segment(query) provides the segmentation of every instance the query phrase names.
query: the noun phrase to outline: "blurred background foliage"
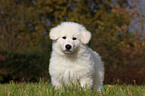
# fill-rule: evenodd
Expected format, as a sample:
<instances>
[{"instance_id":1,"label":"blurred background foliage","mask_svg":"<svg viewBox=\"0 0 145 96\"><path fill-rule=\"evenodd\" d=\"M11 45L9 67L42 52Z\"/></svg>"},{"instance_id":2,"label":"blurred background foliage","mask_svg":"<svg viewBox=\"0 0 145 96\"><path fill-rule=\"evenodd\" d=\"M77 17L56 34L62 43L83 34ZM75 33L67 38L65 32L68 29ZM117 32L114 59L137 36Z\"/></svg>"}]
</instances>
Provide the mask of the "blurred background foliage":
<instances>
[{"instance_id":1,"label":"blurred background foliage","mask_svg":"<svg viewBox=\"0 0 145 96\"><path fill-rule=\"evenodd\" d=\"M130 5L128 5L127 0L121 0L113 5L111 0L0 0L0 82L3 83L10 82L8 81L13 80L19 82L23 81L32 82L37 82L41 78L45 78L46 81L50 79L48 71L49 60L51 52L51 41L48 36L50 28L55 26L63 21L71 21L79 23L84 25L88 30L92 32L93 36L89 46L100 54L105 64L105 79L104 83L109 84L123 83L130 84L136 83L137 84L145 84L145 38L141 39L145 33L135 32L129 32L130 18L135 14L134 11L129 11L125 8ZM130 9L134 10L135 6Z\"/></svg>"}]
</instances>

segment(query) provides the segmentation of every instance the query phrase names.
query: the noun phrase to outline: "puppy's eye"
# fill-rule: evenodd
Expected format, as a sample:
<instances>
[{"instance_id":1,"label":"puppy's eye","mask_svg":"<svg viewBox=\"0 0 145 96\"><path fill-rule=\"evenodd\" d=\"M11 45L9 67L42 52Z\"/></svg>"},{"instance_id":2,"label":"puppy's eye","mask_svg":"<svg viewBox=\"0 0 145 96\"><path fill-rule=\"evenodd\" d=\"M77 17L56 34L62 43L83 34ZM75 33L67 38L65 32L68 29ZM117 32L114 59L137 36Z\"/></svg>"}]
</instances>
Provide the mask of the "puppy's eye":
<instances>
[{"instance_id":1,"label":"puppy's eye","mask_svg":"<svg viewBox=\"0 0 145 96\"><path fill-rule=\"evenodd\" d=\"M74 37L71 39L75 40L78 38Z\"/></svg>"},{"instance_id":2,"label":"puppy's eye","mask_svg":"<svg viewBox=\"0 0 145 96\"><path fill-rule=\"evenodd\" d=\"M66 36L61 37L64 39L66 39Z\"/></svg>"}]
</instances>

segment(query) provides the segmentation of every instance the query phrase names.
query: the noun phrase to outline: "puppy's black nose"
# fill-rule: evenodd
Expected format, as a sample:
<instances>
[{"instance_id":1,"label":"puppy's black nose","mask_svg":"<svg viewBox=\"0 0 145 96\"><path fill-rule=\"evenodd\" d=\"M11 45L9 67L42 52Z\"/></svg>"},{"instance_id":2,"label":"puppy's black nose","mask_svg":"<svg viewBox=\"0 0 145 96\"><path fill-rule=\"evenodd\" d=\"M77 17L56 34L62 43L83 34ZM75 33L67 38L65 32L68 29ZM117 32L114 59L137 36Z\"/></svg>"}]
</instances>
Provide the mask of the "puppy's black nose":
<instances>
[{"instance_id":1,"label":"puppy's black nose","mask_svg":"<svg viewBox=\"0 0 145 96\"><path fill-rule=\"evenodd\" d=\"M71 45L68 44L64 47L68 50L72 49L71 48Z\"/></svg>"}]
</instances>

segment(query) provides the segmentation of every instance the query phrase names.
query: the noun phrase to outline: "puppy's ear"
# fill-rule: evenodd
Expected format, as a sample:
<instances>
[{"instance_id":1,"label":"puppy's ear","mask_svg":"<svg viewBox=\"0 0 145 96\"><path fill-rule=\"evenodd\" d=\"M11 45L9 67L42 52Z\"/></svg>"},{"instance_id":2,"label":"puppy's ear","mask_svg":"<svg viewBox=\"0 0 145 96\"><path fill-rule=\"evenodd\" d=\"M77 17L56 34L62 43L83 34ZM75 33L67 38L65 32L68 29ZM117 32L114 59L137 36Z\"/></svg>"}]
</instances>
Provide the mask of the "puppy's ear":
<instances>
[{"instance_id":1,"label":"puppy's ear","mask_svg":"<svg viewBox=\"0 0 145 96\"><path fill-rule=\"evenodd\" d=\"M50 39L54 40L58 39L59 35L59 30L56 26L54 29L53 27L50 31L49 35Z\"/></svg>"},{"instance_id":2,"label":"puppy's ear","mask_svg":"<svg viewBox=\"0 0 145 96\"><path fill-rule=\"evenodd\" d=\"M83 31L82 29L81 38L81 42L84 44L88 44L91 38L91 33L85 29Z\"/></svg>"}]
</instances>

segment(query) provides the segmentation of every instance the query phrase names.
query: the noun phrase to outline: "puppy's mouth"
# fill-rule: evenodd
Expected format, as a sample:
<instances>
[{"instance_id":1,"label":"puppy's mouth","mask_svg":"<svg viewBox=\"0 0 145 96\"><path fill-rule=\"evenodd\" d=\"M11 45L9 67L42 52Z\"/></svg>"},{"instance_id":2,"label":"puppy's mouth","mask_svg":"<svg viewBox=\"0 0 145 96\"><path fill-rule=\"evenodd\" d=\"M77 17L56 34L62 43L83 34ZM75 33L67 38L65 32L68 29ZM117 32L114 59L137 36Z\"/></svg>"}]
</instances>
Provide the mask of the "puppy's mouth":
<instances>
[{"instance_id":1,"label":"puppy's mouth","mask_svg":"<svg viewBox=\"0 0 145 96\"><path fill-rule=\"evenodd\" d=\"M68 50L64 50L64 53L72 53L73 51Z\"/></svg>"}]
</instances>

